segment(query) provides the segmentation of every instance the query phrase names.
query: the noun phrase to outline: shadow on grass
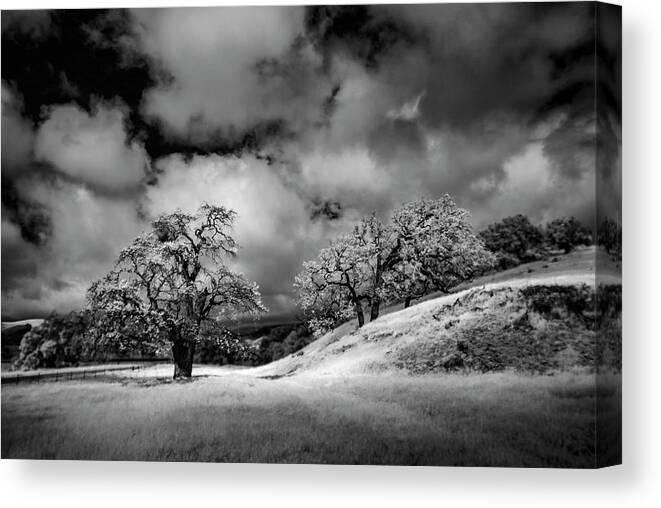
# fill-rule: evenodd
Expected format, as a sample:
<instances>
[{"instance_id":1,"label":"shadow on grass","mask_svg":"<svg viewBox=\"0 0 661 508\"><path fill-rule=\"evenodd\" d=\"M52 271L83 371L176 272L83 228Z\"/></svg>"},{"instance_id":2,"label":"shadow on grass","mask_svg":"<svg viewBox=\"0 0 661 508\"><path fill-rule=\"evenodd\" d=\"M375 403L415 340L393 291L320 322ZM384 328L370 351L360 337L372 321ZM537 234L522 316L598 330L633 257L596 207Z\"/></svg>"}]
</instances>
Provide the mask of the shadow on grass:
<instances>
[{"instance_id":1,"label":"shadow on grass","mask_svg":"<svg viewBox=\"0 0 661 508\"><path fill-rule=\"evenodd\" d=\"M113 380L118 381L122 386L133 387L143 387L145 388L164 385L185 385L190 384L212 377L208 375L200 375L189 378L174 379L171 377L161 376L157 377L131 378L123 378Z\"/></svg>"}]
</instances>

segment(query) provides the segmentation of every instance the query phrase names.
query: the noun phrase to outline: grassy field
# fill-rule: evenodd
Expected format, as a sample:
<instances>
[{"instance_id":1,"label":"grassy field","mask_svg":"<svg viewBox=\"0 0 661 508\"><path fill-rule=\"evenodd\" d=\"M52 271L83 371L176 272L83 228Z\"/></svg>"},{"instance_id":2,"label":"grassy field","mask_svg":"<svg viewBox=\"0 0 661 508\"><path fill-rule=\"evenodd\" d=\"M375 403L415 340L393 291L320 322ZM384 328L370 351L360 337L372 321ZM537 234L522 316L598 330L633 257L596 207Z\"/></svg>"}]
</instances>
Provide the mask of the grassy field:
<instances>
[{"instance_id":1,"label":"grassy field","mask_svg":"<svg viewBox=\"0 0 661 508\"><path fill-rule=\"evenodd\" d=\"M269 379L255 378L233 370L232 375L208 369L189 383L174 383L158 377L125 378L119 377L94 382L80 381L2 387L2 458L317 463L367 464L595 467L595 376L583 373L565 373L554 376L525 376L506 373L477 375L395 376L375 376ZM603 417L616 422L620 419L618 378L600 379L598 396ZM617 433L615 427L603 431Z\"/></svg>"}]
</instances>

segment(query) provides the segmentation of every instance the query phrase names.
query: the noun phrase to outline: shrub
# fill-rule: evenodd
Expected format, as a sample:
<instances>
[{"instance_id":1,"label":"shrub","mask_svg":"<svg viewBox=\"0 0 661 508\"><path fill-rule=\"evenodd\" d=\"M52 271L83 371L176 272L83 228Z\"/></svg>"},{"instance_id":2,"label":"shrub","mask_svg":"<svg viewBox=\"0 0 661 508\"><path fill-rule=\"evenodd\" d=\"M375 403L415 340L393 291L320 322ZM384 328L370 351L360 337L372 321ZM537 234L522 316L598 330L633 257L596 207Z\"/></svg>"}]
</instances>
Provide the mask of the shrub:
<instances>
[{"instance_id":1,"label":"shrub","mask_svg":"<svg viewBox=\"0 0 661 508\"><path fill-rule=\"evenodd\" d=\"M607 218L600 223L597 233L597 243L605 248L610 255L611 253L621 255L622 241L622 234L621 225L612 219Z\"/></svg>"},{"instance_id":2,"label":"shrub","mask_svg":"<svg viewBox=\"0 0 661 508\"><path fill-rule=\"evenodd\" d=\"M570 252L580 245L590 245L592 242L592 236L589 230L585 227L574 217L566 217L553 220L547 224L545 233L549 247L562 250L566 253Z\"/></svg>"},{"instance_id":3,"label":"shrub","mask_svg":"<svg viewBox=\"0 0 661 508\"><path fill-rule=\"evenodd\" d=\"M487 249L496 254L499 268L504 269L510 268L524 262L528 262L542 259L546 254L543 231L538 227L532 224L528 218L520 214L511 217L507 217L496 223L489 225L480 235Z\"/></svg>"},{"instance_id":4,"label":"shrub","mask_svg":"<svg viewBox=\"0 0 661 508\"><path fill-rule=\"evenodd\" d=\"M42 324L32 329L23 336L19 349L19 356L14 365L15 368L26 370L48 367L58 367L78 364L82 360L86 359L93 354L84 338L90 327L91 318L88 312L80 311L61 315L54 314L45 319Z\"/></svg>"},{"instance_id":5,"label":"shrub","mask_svg":"<svg viewBox=\"0 0 661 508\"><path fill-rule=\"evenodd\" d=\"M506 270L517 266L521 263L521 259L511 254L504 252L497 252L496 255L496 265L497 269L502 270Z\"/></svg>"},{"instance_id":6,"label":"shrub","mask_svg":"<svg viewBox=\"0 0 661 508\"><path fill-rule=\"evenodd\" d=\"M274 327L259 337L256 342L256 346L259 354L258 363L263 364L278 360L300 350L316 339L310 326L306 323L296 323L298 324Z\"/></svg>"},{"instance_id":7,"label":"shrub","mask_svg":"<svg viewBox=\"0 0 661 508\"><path fill-rule=\"evenodd\" d=\"M402 345L395 353L395 365L414 374L451 371L482 372L509 370L530 373L546 373L578 367L593 370L619 371L621 367L621 285L600 285L596 290L588 284L577 286L549 285L526 286L522 288L476 289L460 297L452 303L438 309L432 316L437 323L427 328L425 339Z\"/></svg>"}]
</instances>

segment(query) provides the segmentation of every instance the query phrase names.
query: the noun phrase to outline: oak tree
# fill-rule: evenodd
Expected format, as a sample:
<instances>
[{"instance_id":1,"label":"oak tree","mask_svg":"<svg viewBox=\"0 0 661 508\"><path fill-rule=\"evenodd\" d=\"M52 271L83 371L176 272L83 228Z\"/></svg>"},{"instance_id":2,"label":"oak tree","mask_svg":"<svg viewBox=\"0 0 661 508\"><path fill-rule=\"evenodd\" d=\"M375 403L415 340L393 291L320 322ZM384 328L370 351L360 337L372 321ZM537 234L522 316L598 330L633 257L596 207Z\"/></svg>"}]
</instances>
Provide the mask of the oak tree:
<instances>
[{"instance_id":1,"label":"oak tree","mask_svg":"<svg viewBox=\"0 0 661 508\"><path fill-rule=\"evenodd\" d=\"M433 290L447 291L456 285L481 273L493 263L493 257L485 248L482 242L473 232L468 221L468 212L456 206L449 195L436 200L422 200L406 204L394 212L390 222L383 224L375 214L362 218L349 234L345 234L332 241L329 247L322 250L316 260L306 262L295 283L302 308L309 315L312 328L326 330L352 314L356 317L359 327L364 325L364 305L369 307L371 321L378 318L382 300L404 300L406 307L414 299Z\"/></svg>"},{"instance_id":2,"label":"oak tree","mask_svg":"<svg viewBox=\"0 0 661 508\"><path fill-rule=\"evenodd\" d=\"M225 319L239 314L265 311L257 285L229 268L226 259L236 256L237 246L230 233L235 216L234 212L221 206L203 204L195 215L178 211L160 216L153 221L151 230L139 236L121 252L114 267L105 277L93 284L88 293L89 307L99 316L96 322L97 339L118 342L128 347L170 348L174 363L174 378L191 377L196 344L201 340L199 332L202 322L209 319Z\"/></svg>"},{"instance_id":3,"label":"oak tree","mask_svg":"<svg viewBox=\"0 0 661 508\"><path fill-rule=\"evenodd\" d=\"M582 245L590 245L592 242L592 236L589 230L579 221L574 216L555 219L546 225L546 236L548 244L551 248L555 248L560 249L567 253L571 252L576 247Z\"/></svg>"},{"instance_id":4,"label":"oak tree","mask_svg":"<svg viewBox=\"0 0 661 508\"><path fill-rule=\"evenodd\" d=\"M469 212L457 206L451 197L447 194L436 200L420 200L405 204L394 212L392 219L392 235L396 238L397 260L387 272L382 293L390 299L403 300L407 308L412 299L418 298L432 291L439 291L446 293L459 284L480 275L492 267L496 261L494 255L487 250L483 242L474 232L469 222Z\"/></svg>"},{"instance_id":5,"label":"oak tree","mask_svg":"<svg viewBox=\"0 0 661 508\"><path fill-rule=\"evenodd\" d=\"M369 287L367 283L367 275L361 263L362 257L353 235L345 234L331 241L329 246L321 250L317 258L303 263L303 270L295 278L294 286L298 292L299 303L306 314L312 329L320 333L333 327L338 322L354 314L360 327L364 324L363 302L369 300Z\"/></svg>"},{"instance_id":6,"label":"oak tree","mask_svg":"<svg viewBox=\"0 0 661 508\"><path fill-rule=\"evenodd\" d=\"M496 254L500 269L506 269L524 262L534 261L544 256L544 233L542 229L534 224L524 215L520 214L514 216L506 217L499 221L488 226L484 231L480 232L480 236L488 250Z\"/></svg>"}]
</instances>

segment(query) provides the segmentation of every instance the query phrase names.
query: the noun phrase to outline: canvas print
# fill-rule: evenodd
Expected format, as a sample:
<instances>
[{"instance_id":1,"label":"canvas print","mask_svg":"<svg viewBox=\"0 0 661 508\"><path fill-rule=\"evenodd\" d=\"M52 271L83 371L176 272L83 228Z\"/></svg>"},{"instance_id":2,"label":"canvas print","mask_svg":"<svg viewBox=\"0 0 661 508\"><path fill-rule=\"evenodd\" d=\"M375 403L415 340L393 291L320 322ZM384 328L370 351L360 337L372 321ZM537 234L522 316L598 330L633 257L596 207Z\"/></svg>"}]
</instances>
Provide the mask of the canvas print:
<instances>
[{"instance_id":1,"label":"canvas print","mask_svg":"<svg viewBox=\"0 0 661 508\"><path fill-rule=\"evenodd\" d=\"M595 2L543 3L261 6L2 11L2 423L1 459L89 460L593 468L621 463L621 7Z\"/></svg>"}]
</instances>

